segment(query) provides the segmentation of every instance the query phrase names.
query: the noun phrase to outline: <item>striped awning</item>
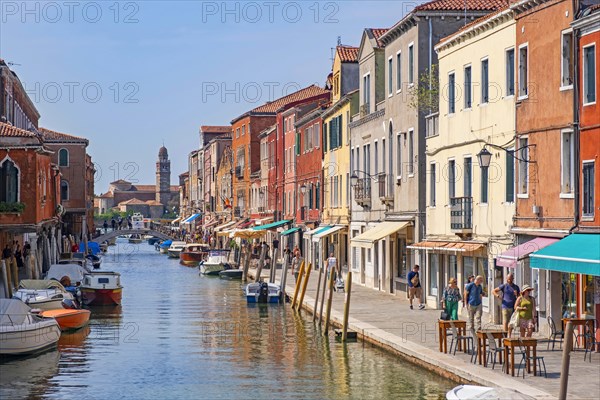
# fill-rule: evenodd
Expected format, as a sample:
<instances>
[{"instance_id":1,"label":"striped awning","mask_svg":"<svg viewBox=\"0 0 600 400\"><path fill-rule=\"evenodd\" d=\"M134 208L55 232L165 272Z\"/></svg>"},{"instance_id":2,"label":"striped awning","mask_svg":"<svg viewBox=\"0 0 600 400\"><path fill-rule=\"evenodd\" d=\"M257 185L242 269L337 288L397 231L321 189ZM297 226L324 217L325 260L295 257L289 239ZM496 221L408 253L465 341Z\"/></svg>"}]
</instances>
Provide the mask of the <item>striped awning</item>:
<instances>
[{"instance_id":1,"label":"striped awning","mask_svg":"<svg viewBox=\"0 0 600 400\"><path fill-rule=\"evenodd\" d=\"M274 229L282 226L291 222L291 220L283 220L275 222L269 224L257 226L256 226L251 229L258 230L256 231L261 230Z\"/></svg>"},{"instance_id":2,"label":"striped awning","mask_svg":"<svg viewBox=\"0 0 600 400\"><path fill-rule=\"evenodd\" d=\"M300 230L300 228L299 227L295 227L284 231L281 233L281 236L286 236L294 233Z\"/></svg>"},{"instance_id":3,"label":"striped awning","mask_svg":"<svg viewBox=\"0 0 600 400\"><path fill-rule=\"evenodd\" d=\"M312 240L313 242L317 242L321 240L323 238L330 235L340 231L341 230L345 229L348 227L339 225L337 226L331 226L327 229L321 232L317 233L312 236Z\"/></svg>"},{"instance_id":4,"label":"striped awning","mask_svg":"<svg viewBox=\"0 0 600 400\"><path fill-rule=\"evenodd\" d=\"M194 214L192 215L181 222L183 224L190 223L192 222L201 216L201 214Z\"/></svg>"},{"instance_id":5,"label":"striped awning","mask_svg":"<svg viewBox=\"0 0 600 400\"><path fill-rule=\"evenodd\" d=\"M546 247L558 241L556 238L551 238L539 237L534 239L521 244L521 245L511 248L498 255L496 259L496 265L499 266L511 268L515 268L518 262L519 261L528 257L533 252Z\"/></svg>"},{"instance_id":6,"label":"striped awning","mask_svg":"<svg viewBox=\"0 0 600 400\"><path fill-rule=\"evenodd\" d=\"M406 247L410 249L423 250L428 250L450 252L474 252L486 246L486 243L474 242L453 242L431 241L423 241Z\"/></svg>"}]
</instances>

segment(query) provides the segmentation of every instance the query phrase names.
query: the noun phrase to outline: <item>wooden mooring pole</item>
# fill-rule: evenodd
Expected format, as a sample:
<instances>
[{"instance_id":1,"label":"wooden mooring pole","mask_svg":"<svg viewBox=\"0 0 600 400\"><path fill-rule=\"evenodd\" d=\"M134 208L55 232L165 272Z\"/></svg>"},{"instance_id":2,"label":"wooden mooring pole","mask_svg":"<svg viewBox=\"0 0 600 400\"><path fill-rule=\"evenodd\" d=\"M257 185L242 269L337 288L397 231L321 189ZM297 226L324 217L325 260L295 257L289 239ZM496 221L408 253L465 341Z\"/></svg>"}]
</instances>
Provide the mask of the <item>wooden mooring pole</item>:
<instances>
[{"instance_id":1,"label":"wooden mooring pole","mask_svg":"<svg viewBox=\"0 0 600 400\"><path fill-rule=\"evenodd\" d=\"M566 400L567 398L568 379L570 364L570 354L572 350L573 346L573 324L570 320L566 325L565 332L565 341L563 345L562 365L561 370L559 392L558 400Z\"/></svg>"},{"instance_id":2,"label":"wooden mooring pole","mask_svg":"<svg viewBox=\"0 0 600 400\"><path fill-rule=\"evenodd\" d=\"M258 269L257 269L256 273L255 282L259 282L261 278L262 269L263 269L265 261L266 253L266 243L263 243L261 250L261 252Z\"/></svg>"},{"instance_id":3,"label":"wooden mooring pole","mask_svg":"<svg viewBox=\"0 0 600 400\"><path fill-rule=\"evenodd\" d=\"M247 281L251 255L250 249L249 245L245 245L244 257L243 278L244 281Z\"/></svg>"},{"instance_id":4,"label":"wooden mooring pole","mask_svg":"<svg viewBox=\"0 0 600 400\"><path fill-rule=\"evenodd\" d=\"M282 303L285 303L286 299L286 282L287 278L288 266L287 257L284 257L282 271L281 279L280 281L281 299L280 299Z\"/></svg>"},{"instance_id":5,"label":"wooden mooring pole","mask_svg":"<svg viewBox=\"0 0 600 400\"><path fill-rule=\"evenodd\" d=\"M312 267L311 263L307 263L307 268L305 268L304 278L302 282L301 292L300 295L299 300L296 305L297 312L301 309L303 302L309 279L311 273Z\"/></svg>"},{"instance_id":6,"label":"wooden mooring pole","mask_svg":"<svg viewBox=\"0 0 600 400\"><path fill-rule=\"evenodd\" d=\"M317 319L318 314L317 309L319 297L320 293L323 268L322 268L318 270L319 277L318 278L317 288L316 292L314 305L313 312L313 321L316 321ZM322 284L325 285L325 283Z\"/></svg>"},{"instance_id":7,"label":"wooden mooring pole","mask_svg":"<svg viewBox=\"0 0 600 400\"><path fill-rule=\"evenodd\" d=\"M334 273L333 269L329 271L329 277L327 286L328 294L327 302L326 315L324 324L324 335L328 334L330 320L333 292L333 284L334 280L333 279Z\"/></svg>"},{"instance_id":8,"label":"wooden mooring pole","mask_svg":"<svg viewBox=\"0 0 600 400\"><path fill-rule=\"evenodd\" d=\"M321 325L323 320L323 309L325 301L325 295L327 291L327 282L328 284L327 275L327 268L325 265L323 268L324 280L323 285L323 289L321 293L321 300L319 308L319 325Z\"/></svg>"},{"instance_id":9,"label":"wooden mooring pole","mask_svg":"<svg viewBox=\"0 0 600 400\"><path fill-rule=\"evenodd\" d=\"M346 296L344 306L343 326L342 337L342 342L345 342L347 338L348 323L350 304L351 297L352 279L352 272L348 271L347 275L346 286Z\"/></svg>"},{"instance_id":10,"label":"wooden mooring pole","mask_svg":"<svg viewBox=\"0 0 600 400\"><path fill-rule=\"evenodd\" d=\"M294 295L292 300L291 307L294 308L298 297L300 285L302 281L304 273L305 266L305 262L303 260L300 266L297 280L295 283Z\"/></svg>"}]
</instances>

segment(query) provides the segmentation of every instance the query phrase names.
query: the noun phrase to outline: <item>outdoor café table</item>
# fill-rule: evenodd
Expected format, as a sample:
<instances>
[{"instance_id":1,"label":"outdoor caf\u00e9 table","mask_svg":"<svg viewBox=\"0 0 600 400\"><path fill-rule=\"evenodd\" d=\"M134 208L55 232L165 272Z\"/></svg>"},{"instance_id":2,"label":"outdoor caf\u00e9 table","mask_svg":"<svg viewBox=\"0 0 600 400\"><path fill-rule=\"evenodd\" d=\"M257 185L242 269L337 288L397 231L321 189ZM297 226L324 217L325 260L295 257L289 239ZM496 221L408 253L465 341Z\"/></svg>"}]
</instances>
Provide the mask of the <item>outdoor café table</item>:
<instances>
[{"instance_id":1,"label":"outdoor caf\u00e9 table","mask_svg":"<svg viewBox=\"0 0 600 400\"><path fill-rule=\"evenodd\" d=\"M438 320L439 338L439 351L447 354L447 330L451 328L451 324L452 322L457 329L459 335L464 336L466 335L466 321L460 320L454 320L450 321L446 320ZM458 349L462 350L461 342L458 342ZM466 352L466 345L465 350Z\"/></svg>"},{"instance_id":2,"label":"outdoor caf\u00e9 table","mask_svg":"<svg viewBox=\"0 0 600 400\"><path fill-rule=\"evenodd\" d=\"M577 327L579 332L580 328L581 329L585 330L585 325L589 325L589 329L593 331L594 327L594 320L592 319L580 318L564 318L562 319L563 327L563 332L565 331L566 327L566 326L569 321L572 322L573 328ZM572 351L575 345L575 341L573 341L573 346ZM587 347L587 343L584 343L584 347ZM585 333L585 331L584 332L580 332L581 334Z\"/></svg>"},{"instance_id":3,"label":"outdoor caf\u00e9 table","mask_svg":"<svg viewBox=\"0 0 600 400\"><path fill-rule=\"evenodd\" d=\"M484 365L484 367L487 367L487 359L486 355L487 347L487 335L490 334L492 335L494 339L502 339L506 337L507 332L502 330L497 330L490 329L488 330L480 330L476 332L477 338L477 343L478 359L479 365ZM500 364L502 361L502 353L500 353Z\"/></svg>"},{"instance_id":4,"label":"outdoor caf\u00e9 table","mask_svg":"<svg viewBox=\"0 0 600 400\"><path fill-rule=\"evenodd\" d=\"M536 371L536 362L530 363L531 350L533 349L533 357L535 358L537 355L537 339L531 338L504 338L503 341L504 346L505 364L506 368L505 370L508 375L510 369L511 376L514 376L515 363L514 354L515 354L514 349L520 344L525 347L526 355L526 366L528 373L531 372L531 364L533 364L533 372L535 377ZM510 352L510 358L508 357Z\"/></svg>"}]
</instances>

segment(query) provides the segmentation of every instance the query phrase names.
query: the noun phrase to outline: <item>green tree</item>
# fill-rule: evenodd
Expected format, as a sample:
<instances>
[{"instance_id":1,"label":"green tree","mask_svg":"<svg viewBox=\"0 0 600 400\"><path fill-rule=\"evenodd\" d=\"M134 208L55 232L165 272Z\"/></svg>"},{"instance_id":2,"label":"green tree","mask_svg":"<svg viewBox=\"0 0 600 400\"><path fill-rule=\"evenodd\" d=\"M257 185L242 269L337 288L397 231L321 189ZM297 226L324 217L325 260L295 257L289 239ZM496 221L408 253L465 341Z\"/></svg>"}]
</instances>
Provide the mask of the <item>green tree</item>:
<instances>
[{"instance_id":1,"label":"green tree","mask_svg":"<svg viewBox=\"0 0 600 400\"><path fill-rule=\"evenodd\" d=\"M408 96L409 106L421 113L428 115L439 111L439 98L440 94L439 79L439 73L437 64L432 64L430 69L425 70L418 78L417 83L408 89Z\"/></svg>"}]
</instances>

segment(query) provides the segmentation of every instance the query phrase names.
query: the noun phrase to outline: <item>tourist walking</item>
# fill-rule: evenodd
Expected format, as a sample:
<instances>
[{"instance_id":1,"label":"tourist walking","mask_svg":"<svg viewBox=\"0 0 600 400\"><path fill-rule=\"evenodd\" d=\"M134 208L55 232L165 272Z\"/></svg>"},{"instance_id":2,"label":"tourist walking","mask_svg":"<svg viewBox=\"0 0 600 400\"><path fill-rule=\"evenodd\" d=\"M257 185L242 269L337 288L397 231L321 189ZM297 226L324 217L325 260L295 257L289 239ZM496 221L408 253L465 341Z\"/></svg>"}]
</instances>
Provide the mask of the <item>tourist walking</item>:
<instances>
[{"instance_id":1,"label":"tourist walking","mask_svg":"<svg viewBox=\"0 0 600 400\"><path fill-rule=\"evenodd\" d=\"M475 336L475 332L481 329L482 309L483 288L482 284L483 280L482 276L478 275L473 282L468 284L464 293L463 304L467 302L469 321L469 328L473 336Z\"/></svg>"},{"instance_id":2,"label":"tourist walking","mask_svg":"<svg viewBox=\"0 0 600 400\"><path fill-rule=\"evenodd\" d=\"M326 261L327 269L328 273L335 272L336 284L341 278L341 272L339 269L339 265L337 261L337 258L335 257L333 252L331 252L329 257Z\"/></svg>"},{"instance_id":3,"label":"tourist walking","mask_svg":"<svg viewBox=\"0 0 600 400\"><path fill-rule=\"evenodd\" d=\"M537 313L535 305L535 300L531 295L533 288L526 284L522 288L521 296L516 300L515 307L515 311L519 312L519 319L520 337L531 337L537 321Z\"/></svg>"},{"instance_id":4,"label":"tourist walking","mask_svg":"<svg viewBox=\"0 0 600 400\"><path fill-rule=\"evenodd\" d=\"M450 278L448 286L444 289L441 302L442 305L446 311L450 318L450 320L458 320L458 306L459 302L462 298L459 287L457 286L457 282L456 278Z\"/></svg>"},{"instance_id":5,"label":"tourist walking","mask_svg":"<svg viewBox=\"0 0 600 400\"><path fill-rule=\"evenodd\" d=\"M30 241L26 241L24 245L23 256L25 260L27 260L31 253L31 246L29 242Z\"/></svg>"},{"instance_id":6,"label":"tourist walking","mask_svg":"<svg viewBox=\"0 0 600 400\"><path fill-rule=\"evenodd\" d=\"M408 273L408 295L410 303L410 309L413 310L413 299L418 298L420 311L425 308L425 307L422 301L422 288L420 280L420 276L419 272L420 266L415 264L412 271Z\"/></svg>"},{"instance_id":7,"label":"tourist walking","mask_svg":"<svg viewBox=\"0 0 600 400\"><path fill-rule=\"evenodd\" d=\"M121 230L122 228L123 221L122 217L119 217L118 220L118 229Z\"/></svg>"},{"instance_id":8,"label":"tourist walking","mask_svg":"<svg viewBox=\"0 0 600 400\"><path fill-rule=\"evenodd\" d=\"M4 248L2 254L2 259L7 259L11 258L11 254L12 254L10 247L7 243Z\"/></svg>"},{"instance_id":9,"label":"tourist walking","mask_svg":"<svg viewBox=\"0 0 600 400\"><path fill-rule=\"evenodd\" d=\"M108 224L107 220L104 220L103 225L103 227L105 231L105 233L107 233L108 225Z\"/></svg>"},{"instance_id":10,"label":"tourist walking","mask_svg":"<svg viewBox=\"0 0 600 400\"><path fill-rule=\"evenodd\" d=\"M116 229L116 219L115 221L114 216L111 220L111 225L112 231L115 231Z\"/></svg>"},{"instance_id":11,"label":"tourist walking","mask_svg":"<svg viewBox=\"0 0 600 400\"><path fill-rule=\"evenodd\" d=\"M509 338L512 330L508 325L514 311L516 301L520 294L520 290L518 286L513 283L514 278L513 274L507 274L506 283L501 285L493 290L495 296L502 299L502 319L503 329L509 332Z\"/></svg>"},{"instance_id":12,"label":"tourist walking","mask_svg":"<svg viewBox=\"0 0 600 400\"><path fill-rule=\"evenodd\" d=\"M24 264L23 262L22 251L20 245L17 243L14 255L15 257L16 262L19 269L23 268Z\"/></svg>"}]
</instances>

